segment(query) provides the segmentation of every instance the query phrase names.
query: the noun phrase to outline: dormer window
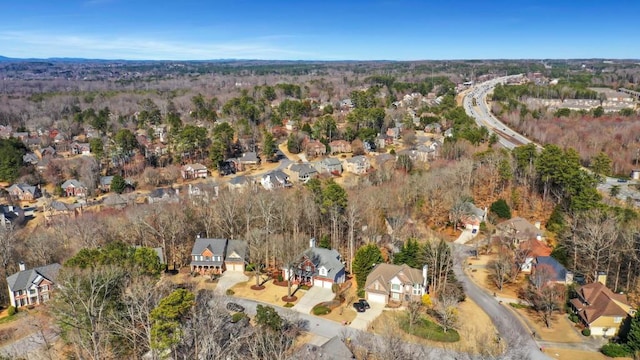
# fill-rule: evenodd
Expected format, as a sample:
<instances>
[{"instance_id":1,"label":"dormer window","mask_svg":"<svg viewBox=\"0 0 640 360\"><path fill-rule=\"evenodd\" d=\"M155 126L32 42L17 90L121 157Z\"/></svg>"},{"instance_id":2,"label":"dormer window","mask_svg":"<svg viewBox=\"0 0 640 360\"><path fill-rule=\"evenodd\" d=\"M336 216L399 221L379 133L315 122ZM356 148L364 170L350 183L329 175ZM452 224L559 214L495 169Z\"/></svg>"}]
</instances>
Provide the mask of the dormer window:
<instances>
[{"instance_id":1,"label":"dormer window","mask_svg":"<svg viewBox=\"0 0 640 360\"><path fill-rule=\"evenodd\" d=\"M319 275L322 276L327 276L327 269L323 267L322 266L319 270Z\"/></svg>"}]
</instances>

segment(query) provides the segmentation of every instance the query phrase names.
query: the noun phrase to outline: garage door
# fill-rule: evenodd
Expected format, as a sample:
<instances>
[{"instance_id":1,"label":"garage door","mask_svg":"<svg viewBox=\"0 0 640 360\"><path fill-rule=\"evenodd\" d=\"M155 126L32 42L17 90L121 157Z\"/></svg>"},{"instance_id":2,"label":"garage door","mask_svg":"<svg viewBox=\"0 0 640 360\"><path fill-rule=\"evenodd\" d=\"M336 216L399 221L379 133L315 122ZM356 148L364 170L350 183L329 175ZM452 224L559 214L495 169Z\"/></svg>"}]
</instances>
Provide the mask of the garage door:
<instances>
[{"instance_id":1,"label":"garage door","mask_svg":"<svg viewBox=\"0 0 640 360\"><path fill-rule=\"evenodd\" d=\"M332 282L328 281L325 281L321 279L314 279L314 286L322 287L323 288L327 288L331 289L332 285Z\"/></svg>"},{"instance_id":2,"label":"garage door","mask_svg":"<svg viewBox=\"0 0 640 360\"><path fill-rule=\"evenodd\" d=\"M384 294L368 293L367 294L367 300L370 302L380 303L385 304L386 302L386 297Z\"/></svg>"},{"instance_id":3,"label":"garage door","mask_svg":"<svg viewBox=\"0 0 640 360\"><path fill-rule=\"evenodd\" d=\"M243 271L243 266L240 264L230 264L228 270L233 271Z\"/></svg>"}]
</instances>

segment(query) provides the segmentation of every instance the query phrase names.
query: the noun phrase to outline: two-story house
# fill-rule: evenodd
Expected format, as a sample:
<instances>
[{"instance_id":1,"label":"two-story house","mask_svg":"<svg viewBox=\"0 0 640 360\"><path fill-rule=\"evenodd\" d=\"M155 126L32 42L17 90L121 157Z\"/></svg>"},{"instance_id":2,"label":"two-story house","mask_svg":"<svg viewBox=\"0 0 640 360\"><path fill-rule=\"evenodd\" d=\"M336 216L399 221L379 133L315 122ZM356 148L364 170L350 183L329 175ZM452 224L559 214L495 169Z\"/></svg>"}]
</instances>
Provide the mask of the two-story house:
<instances>
[{"instance_id":1,"label":"two-story house","mask_svg":"<svg viewBox=\"0 0 640 360\"><path fill-rule=\"evenodd\" d=\"M32 201L42 196L41 192L39 187L30 185L23 183L15 184L10 186L7 190L9 195L22 201Z\"/></svg>"},{"instance_id":2,"label":"two-story house","mask_svg":"<svg viewBox=\"0 0 640 360\"><path fill-rule=\"evenodd\" d=\"M335 250L315 247L315 239L311 239L309 249L305 250L291 266L282 267L283 279L291 279L294 284L302 284L310 286L317 286L325 288L331 288L333 284L340 284L344 283L346 278L345 267L339 253Z\"/></svg>"},{"instance_id":3,"label":"two-story house","mask_svg":"<svg viewBox=\"0 0 640 360\"><path fill-rule=\"evenodd\" d=\"M273 170L262 176L260 180L261 185L267 190L271 190L279 188L283 188L292 186L290 179L288 175L282 171L278 170Z\"/></svg>"},{"instance_id":4,"label":"two-story house","mask_svg":"<svg viewBox=\"0 0 640 360\"><path fill-rule=\"evenodd\" d=\"M427 270L426 266L421 270L412 268L405 264L399 265L382 263L375 266L367 277L364 290L368 301L373 302L386 304L390 302L398 302L402 303L415 300L420 301L422 296L428 292L427 275Z\"/></svg>"},{"instance_id":5,"label":"two-story house","mask_svg":"<svg viewBox=\"0 0 640 360\"><path fill-rule=\"evenodd\" d=\"M192 272L220 274L226 271L244 271L246 252L247 246L246 242L239 240L221 239L201 238L197 238L192 249L190 266Z\"/></svg>"},{"instance_id":6,"label":"two-story house","mask_svg":"<svg viewBox=\"0 0 640 360\"><path fill-rule=\"evenodd\" d=\"M181 171L182 179L186 179L207 178L208 174L208 170L206 166L198 163L189 164L182 166Z\"/></svg>"},{"instance_id":7,"label":"two-story house","mask_svg":"<svg viewBox=\"0 0 640 360\"><path fill-rule=\"evenodd\" d=\"M321 173L342 174L343 170L342 164L339 159L328 157L318 162L315 163L317 171Z\"/></svg>"},{"instance_id":8,"label":"two-story house","mask_svg":"<svg viewBox=\"0 0 640 360\"><path fill-rule=\"evenodd\" d=\"M630 305L624 294L616 294L605 286L606 279L606 275L598 275L599 281L581 286L576 292L577 298L571 299L570 303L575 312L579 317L582 323L590 329L592 335L612 336L616 334L626 318L635 314L635 310Z\"/></svg>"},{"instance_id":9,"label":"two-story house","mask_svg":"<svg viewBox=\"0 0 640 360\"><path fill-rule=\"evenodd\" d=\"M71 179L65 181L61 186L62 190L65 192L66 196L87 196L87 187L79 181L75 179Z\"/></svg>"},{"instance_id":10,"label":"two-story house","mask_svg":"<svg viewBox=\"0 0 640 360\"><path fill-rule=\"evenodd\" d=\"M314 167L307 163L294 163L289 166L289 171L291 175L292 180L306 183L310 179L318 174L318 171Z\"/></svg>"},{"instance_id":11,"label":"two-story house","mask_svg":"<svg viewBox=\"0 0 640 360\"><path fill-rule=\"evenodd\" d=\"M7 281L10 298L10 304L17 308L27 306L40 304L49 300L54 290L55 280L61 265L56 263L32 269L27 270L25 264L21 262L19 265L19 272L7 277Z\"/></svg>"},{"instance_id":12,"label":"two-story house","mask_svg":"<svg viewBox=\"0 0 640 360\"><path fill-rule=\"evenodd\" d=\"M345 160L345 171L353 173L358 175L365 174L371 167L370 163L367 157L361 155L359 156L355 156L351 158Z\"/></svg>"}]
</instances>

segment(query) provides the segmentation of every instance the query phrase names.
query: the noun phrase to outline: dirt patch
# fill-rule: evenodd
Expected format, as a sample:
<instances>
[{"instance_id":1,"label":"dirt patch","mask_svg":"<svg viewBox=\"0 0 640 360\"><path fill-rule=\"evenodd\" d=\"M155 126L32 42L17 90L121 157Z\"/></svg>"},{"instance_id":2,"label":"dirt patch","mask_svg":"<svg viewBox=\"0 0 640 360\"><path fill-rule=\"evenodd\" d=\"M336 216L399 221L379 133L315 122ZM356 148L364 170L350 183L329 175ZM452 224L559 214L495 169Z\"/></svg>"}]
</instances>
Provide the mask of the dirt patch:
<instances>
[{"instance_id":1,"label":"dirt patch","mask_svg":"<svg viewBox=\"0 0 640 360\"><path fill-rule=\"evenodd\" d=\"M288 288L274 285L272 281L269 281L263 284L264 288L263 290L255 290L251 287L255 286L255 277L252 276L248 281L237 284L230 289L234 291L234 296L244 298L260 301L279 306L284 306L287 302L282 299L288 295ZM290 303L296 304L299 300L307 291L301 289L294 293L297 299L293 302ZM291 289L295 291L295 287Z\"/></svg>"},{"instance_id":2,"label":"dirt patch","mask_svg":"<svg viewBox=\"0 0 640 360\"><path fill-rule=\"evenodd\" d=\"M495 283L490 276L490 272L486 265L495 258L495 255L481 255L477 259L473 257L468 258L466 262L468 266L467 275L479 286L487 290L491 293L495 293L496 296L517 299L518 295L524 277L522 273L517 282L513 283L507 283L503 285L503 289L499 290Z\"/></svg>"},{"instance_id":3,"label":"dirt patch","mask_svg":"<svg viewBox=\"0 0 640 360\"><path fill-rule=\"evenodd\" d=\"M610 358L598 352L594 352L575 350L567 349L547 348L549 349L544 349L544 353L550 357L554 359L563 359L572 360L576 359L587 360L605 360ZM617 358L623 360L631 360L631 358Z\"/></svg>"},{"instance_id":4,"label":"dirt patch","mask_svg":"<svg viewBox=\"0 0 640 360\"><path fill-rule=\"evenodd\" d=\"M529 328L536 332L536 338L542 340L563 343L582 343L585 339L582 335L578 333L578 327L568 319L567 314L555 314L549 329L543 323L538 314L534 310L528 309L518 309L510 308L524 318Z\"/></svg>"}]
</instances>

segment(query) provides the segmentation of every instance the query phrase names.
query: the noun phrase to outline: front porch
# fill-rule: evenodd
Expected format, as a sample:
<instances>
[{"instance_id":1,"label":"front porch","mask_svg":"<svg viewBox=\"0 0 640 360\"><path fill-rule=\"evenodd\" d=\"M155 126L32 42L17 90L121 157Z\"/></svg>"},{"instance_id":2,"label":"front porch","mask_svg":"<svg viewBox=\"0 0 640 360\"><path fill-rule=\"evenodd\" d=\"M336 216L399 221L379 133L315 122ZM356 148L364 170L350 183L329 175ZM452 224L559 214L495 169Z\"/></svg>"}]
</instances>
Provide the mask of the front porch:
<instances>
[{"instance_id":1,"label":"front porch","mask_svg":"<svg viewBox=\"0 0 640 360\"><path fill-rule=\"evenodd\" d=\"M201 275L218 275L222 274L225 270L224 265L218 266L220 265L192 265L191 268L191 272L193 273L197 273Z\"/></svg>"}]
</instances>

